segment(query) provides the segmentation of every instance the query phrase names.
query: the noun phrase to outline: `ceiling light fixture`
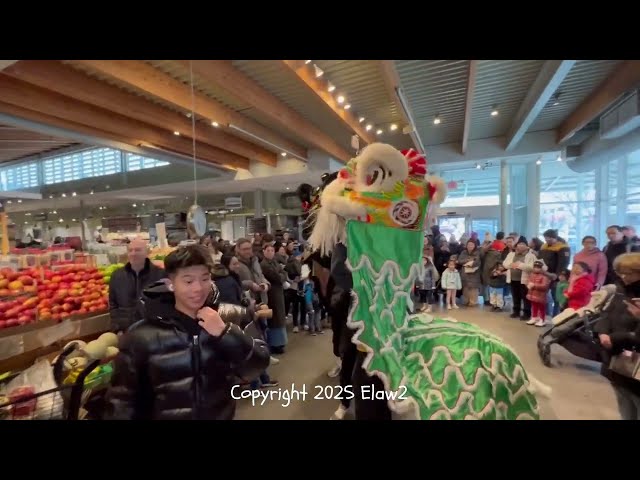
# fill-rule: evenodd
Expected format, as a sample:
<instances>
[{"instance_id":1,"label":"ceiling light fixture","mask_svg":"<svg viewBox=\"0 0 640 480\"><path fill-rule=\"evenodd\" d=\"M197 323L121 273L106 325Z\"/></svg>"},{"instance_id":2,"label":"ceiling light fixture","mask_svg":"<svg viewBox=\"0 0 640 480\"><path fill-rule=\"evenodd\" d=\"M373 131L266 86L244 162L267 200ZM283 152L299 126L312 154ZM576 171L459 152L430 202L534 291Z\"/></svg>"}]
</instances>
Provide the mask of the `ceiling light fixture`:
<instances>
[{"instance_id":1,"label":"ceiling light fixture","mask_svg":"<svg viewBox=\"0 0 640 480\"><path fill-rule=\"evenodd\" d=\"M492 107L491 116L497 116L499 113L497 106L498 105L495 105Z\"/></svg>"},{"instance_id":2,"label":"ceiling light fixture","mask_svg":"<svg viewBox=\"0 0 640 480\"><path fill-rule=\"evenodd\" d=\"M560 162L564 161L563 160L561 155L559 154L557 157L557 161Z\"/></svg>"},{"instance_id":3,"label":"ceiling light fixture","mask_svg":"<svg viewBox=\"0 0 640 480\"><path fill-rule=\"evenodd\" d=\"M285 152L281 152L281 156L284 157L288 156L287 155L287 153Z\"/></svg>"},{"instance_id":4,"label":"ceiling light fixture","mask_svg":"<svg viewBox=\"0 0 640 480\"><path fill-rule=\"evenodd\" d=\"M370 124L368 124L366 127L366 131L369 131L374 127Z\"/></svg>"},{"instance_id":5,"label":"ceiling light fixture","mask_svg":"<svg viewBox=\"0 0 640 480\"><path fill-rule=\"evenodd\" d=\"M72 197L74 197L78 194L76 192L72 192Z\"/></svg>"},{"instance_id":6,"label":"ceiling light fixture","mask_svg":"<svg viewBox=\"0 0 640 480\"><path fill-rule=\"evenodd\" d=\"M359 119L359 123L363 123L365 121L365 117L360 117Z\"/></svg>"},{"instance_id":7,"label":"ceiling light fixture","mask_svg":"<svg viewBox=\"0 0 640 480\"><path fill-rule=\"evenodd\" d=\"M66 193L62 193L61 196L61 197L66 198Z\"/></svg>"},{"instance_id":8,"label":"ceiling light fixture","mask_svg":"<svg viewBox=\"0 0 640 480\"><path fill-rule=\"evenodd\" d=\"M327 89L329 93L333 92L336 88L333 84L329 83L328 85L328 89Z\"/></svg>"},{"instance_id":9,"label":"ceiling light fixture","mask_svg":"<svg viewBox=\"0 0 640 480\"><path fill-rule=\"evenodd\" d=\"M377 135L381 135L383 132L383 130L382 129L378 129L376 132Z\"/></svg>"},{"instance_id":10,"label":"ceiling light fixture","mask_svg":"<svg viewBox=\"0 0 640 480\"><path fill-rule=\"evenodd\" d=\"M314 65L315 74L316 78L319 78L323 76L324 74L324 72L316 65Z\"/></svg>"},{"instance_id":11,"label":"ceiling light fixture","mask_svg":"<svg viewBox=\"0 0 640 480\"><path fill-rule=\"evenodd\" d=\"M343 95L339 95L337 98L337 102L340 104L344 103L345 101L345 97Z\"/></svg>"},{"instance_id":12,"label":"ceiling light fixture","mask_svg":"<svg viewBox=\"0 0 640 480\"><path fill-rule=\"evenodd\" d=\"M305 64L307 64L311 63L312 60L305 60Z\"/></svg>"},{"instance_id":13,"label":"ceiling light fixture","mask_svg":"<svg viewBox=\"0 0 640 480\"><path fill-rule=\"evenodd\" d=\"M22 200L20 199L17 200L18 203L22 203Z\"/></svg>"},{"instance_id":14,"label":"ceiling light fixture","mask_svg":"<svg viewBox=\"0 0 640 480\"><path fill-rule=\"evenodd\" d=\"M399 127L395 124L391 124L390 126L390 130L392 131L396 131L398 128Z\"/></svg>"},{"instance_id":15,"label":"ceiling light fixture","mask_svg":"<svg viewBox=\"0 0 640 480\"><path fill-rule=\"evenodd\" d=\"M435 125L439 125L441 122L440 116L436 115L433 121L433 122Z\"/></svg>"},{"instance_id":16,"label":"ceiling light fixture","mask_svg":"<svg viewBox=\"0 0 640 480\"><path fill-rule=\"evenodd\" d=\"M536 165L540 165L542 164L542 160L540 159L539 158L536 162Z\"/></svg>"},{"instance_id":17,"label":"ceiling light fixture","mask_svg":"<svg viewBox=\"0 0 640 480\"><path fill-rule=\"evenodd\" d=\"M219 123L215 121L212 121L211 124L213 127L217 128L219 127Z\"/></svg>"},{"instance_id":18,"label":"ceiling light fixture","mask_svg":"<svg viewBox=\"0 0 640 480\"><path fill-rule=\"evenodd\" d=\"M173 135L180 136L180 132L176 131L172 132L175 134Z\"/></svg>"},{"instance_id":19,"label":"ceiling light fixture","mask_svg":"<svg viewBox=\"0 0 640 480\"><path fill-rule=\"evenodd\" d=\"M94 191L93 188L90 192L90 195L94 195Z\"/></svg>"},{"instance_id":20,"label":"ceiling light fixture","mask_svg":"<svg viewBox=\"0 0 640 480\"><path fill-rule=\"evenodd\" d=\"M349 110L351 108L351 104L346 104L345 106L344 104L344 109L347 110Z\"/></svg>"},{"instance_id":21,"label":"ceiling light fixture","mask_svg":"<svg viewBox=\"0 0 640 480\"><path fill-rule=\"evenodd\" d=\"M558 92L553 96L553 104L551 105L555 106L559 105L559 98L561 94L562 93Z\"/></svg>"}]
</instances>

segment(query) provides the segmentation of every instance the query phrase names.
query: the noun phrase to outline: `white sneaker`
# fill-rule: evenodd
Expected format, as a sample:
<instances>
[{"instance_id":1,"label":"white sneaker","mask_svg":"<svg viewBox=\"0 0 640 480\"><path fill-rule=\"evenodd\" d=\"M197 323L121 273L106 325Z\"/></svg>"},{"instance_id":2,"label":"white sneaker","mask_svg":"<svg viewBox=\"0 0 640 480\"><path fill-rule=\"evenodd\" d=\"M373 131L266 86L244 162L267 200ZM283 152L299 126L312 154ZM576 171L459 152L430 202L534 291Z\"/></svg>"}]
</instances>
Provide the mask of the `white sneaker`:
<instances>
[{"instance_id":1,"label":"white sneaker","mask_svg":"<svg viewBox=\"0 0 640 480\"><path fill-rule=\"evenodd\" d=\"M280 360L277 358L273 356L271 356L270 359L270 365L276 365L280 363Z\"/></svg>"},{"instance_id":2,"label":"white sneaker","mask_svg":"<svg viewBox=\"0 0 640 480\"><path fill-rule=\"evenodd\" d=\"M345 405L340 404L338 408L333 414L330 419L331 420L343 420L347 412L347 408L343 406Z\"/></svg>"},{"instance_id":3,"label":"white sneaker","mask_svg":"<svg viewBox=\"0 0 640 480\"><path fill-rule=\"evenodd\" d=\"M299 331L299 327L295 326L294 326L292 331L294 332L292 333L298 333Z\"/></svg>"},{"instance_id":4,"label":"white sneaker","mask_svg":"<svg viewBox=\"0 0 640 480\"><path fill-rule=\"evenodd\" d=\"M428 305L424 311L426 313L430 313L432 312L432 308L430 304L429 307Z\"/></svg>"},{"instance_id":5,"label":"white sneaker","mask_svg":"<svg viewBox=\"0 0 640 480\"><path fill-rule=\"evenodd\" d=\"M547 324L546 320L539 319L535 324L536 327L544 327L548 325L548 322Z\"/></svg>"},{"instance_id":6,"label":"white sneaker","mask_svg":"<svg viewBox=\"0 0 640 480\"><path fill-rule=\"evenodd\" d=\"M528 325L533 325L537 324L540 320L539 318L532 318L525 323Z\"/></svg>"},{"instance_id":7,"label":"white sneaker","mask_svg":"<svg viewBox=\"0 0 640 480\"><path fill-rule=\"evenodd\" d=\"M341 370L341 360L338 360L336 365L329 371L327 375L331 378L335 378L336 377L340 374Z\"/></svg>"},{"instance_id":8,"label":"white sneaker","mask_svg":"<svg viewBox=\"0 0 640 480\"><path fill-rule=\"evenodd\" d=\"M450 306L449 304L447 307L447 310L451 310L452 308L451 304Z\"/></svg>"},{"instance_id":9,"label":"white sneaker","mask_svg":"<svg viewBox=\"0 0 640 480\"><path fill-rule=\"evenodd\" d=\"M459 306L456 304L454 304L453 307L455 309L459 309Z\"/></svg>"},{"instance_id":10,"label":"white sneaker","mask_svg":"<svg viewBox=\"0 0 640 480\"><path fill-rule=\"evenodd\" d=\"M309 327L306 323L303 328L306 332L307 331L309 330Z\"/></svg>"}]
</instances>

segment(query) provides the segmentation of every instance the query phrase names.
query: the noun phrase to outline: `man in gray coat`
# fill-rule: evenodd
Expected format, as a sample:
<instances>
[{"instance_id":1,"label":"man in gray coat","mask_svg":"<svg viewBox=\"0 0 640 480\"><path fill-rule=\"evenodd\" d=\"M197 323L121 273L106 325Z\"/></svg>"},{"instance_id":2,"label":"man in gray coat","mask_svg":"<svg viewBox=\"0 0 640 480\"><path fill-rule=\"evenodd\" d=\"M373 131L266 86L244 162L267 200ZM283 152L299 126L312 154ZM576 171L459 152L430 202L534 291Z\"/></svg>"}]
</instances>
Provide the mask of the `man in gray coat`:
<instances>
[{"instance_id":1,"label":"man in gray coat","mask_svg":"<svg viewBox=\"0 0 640 480\"><path fill-rule=\"evenodd\" d=\"M253 246L250 240L241 237L236 243L236 256L240 263L238 273L244 289L249 291L256 302L266 304L268 303L267 292L270 285L263 274L258 257L253 255Z\"/></svg>"}]
</instances>

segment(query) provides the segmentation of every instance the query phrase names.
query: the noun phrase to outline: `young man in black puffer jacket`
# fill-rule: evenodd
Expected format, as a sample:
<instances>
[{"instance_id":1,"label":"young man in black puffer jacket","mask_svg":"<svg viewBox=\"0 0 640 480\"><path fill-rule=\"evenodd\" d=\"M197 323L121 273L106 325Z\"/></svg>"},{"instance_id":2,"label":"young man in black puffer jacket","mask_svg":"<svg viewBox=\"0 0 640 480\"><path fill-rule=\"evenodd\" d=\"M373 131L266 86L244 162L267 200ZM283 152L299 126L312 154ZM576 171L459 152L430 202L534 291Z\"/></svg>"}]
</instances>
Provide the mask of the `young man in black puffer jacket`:
<instances>
[{"instance_id":1,"label":"young man in black puffer jacket","mask_svg":"<svg viewBox=\"0 0 640 480\"><path fill-rule=\"evenodd\" d=\"M237 324L237 317L244 311L243 307L221 304L217 312L207 304L212 303L211 294L216 292L211 281L212 260L209 252L199 245L192 245L175 250L165 260L165 269L171 283L158 283L146 289L143 295L145 318L131 327L120 339L120 352L115 361L115 369L111 387L107 395L107 419L182 420L186 419L219 420L232 420L235 413L235 401L231 395L235 376L252 380L268 367L270 358L268 345L245 334Z\"/></svg>"}]
</instances>

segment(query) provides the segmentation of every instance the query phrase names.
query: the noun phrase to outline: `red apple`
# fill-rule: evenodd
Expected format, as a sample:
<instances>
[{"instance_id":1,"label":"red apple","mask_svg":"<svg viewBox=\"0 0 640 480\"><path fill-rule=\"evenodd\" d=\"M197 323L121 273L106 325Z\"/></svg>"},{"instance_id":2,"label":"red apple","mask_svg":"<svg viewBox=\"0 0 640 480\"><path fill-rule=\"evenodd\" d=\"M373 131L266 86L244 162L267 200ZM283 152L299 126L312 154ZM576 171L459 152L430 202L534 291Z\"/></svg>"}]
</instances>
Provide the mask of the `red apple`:
<instances>
[{"instance_id":1,"label":"red apple","mask_svg":"<svg viewBox=\"0 0 640 480\"><path fill-rule=\"evenodd\" d=\"M57 313L54 313L51 319L57 322L61 320L61 315Z\"/></svg>"},{"instance_id":2,"label":"red apple","mask_svg":"<svg viewBox=\"0 0 640 480\"><path fill-rule=\"evenodd\" d=\"M65 312L71 312L73 309L74 307L75 306L69 303L64 303L62 307L62 310Z\"/></svg>"},{"instance_id":3,"label":"red apple","mask_svg":"<svg viewBox=\"0 0 640 480\"><path fill-rule=\"evenodd\" d=\"M6 328L7 325L6 324L7 322L3 320L0 320L0 329Z\"/></svg>"},{"instance_id":4,"label":"red apple","mask_svg":"<svg viewBox=\"0 0 640 480\"><path fill-rule=\"evenodd\" d=\"M6 327L11 327L19 325L19 322L17 318L12 318L6 321Z\"/></svg>"},{"instance_id":5,"label":"red apple","mask_svg":"<svg viewBox=\"0 0 640 480\"><path fill-rule=\"evenodd\" d=\"M65 319L70 317L70 313L66 312L64 312L60 314L60 319Z\"/></svg>"},{"instance_id":6,"label":"red apple","mask_svg":"<svg viewBox=\"0 0 640 480\"><path fill-rule=\"evenodd\" d=\"M91 306L89 309L90 312L93 313L98 311L98 307L96 306Z\"/></svg>"},{"instance_id":7,"label":"red apple","mask_svg":"<svg viewBox=\"0 0 640 480\"><path fill-rule=\"evenodd\" d=\"M22 275L17 279L24 285L32 285L34 282L33 278L31 276L27 275Z\"/></svg>"},{"instance_id":8,"label":"red apple","mask_svg":"<svg viewBox=\"0 0 640 480\"><path fill-rule=\"evenodd\" d=\"M27 323L31 320L29 316L24 315L18 318L18 323L21 325L23 325Z\"/></svg>"}]
</instances>

